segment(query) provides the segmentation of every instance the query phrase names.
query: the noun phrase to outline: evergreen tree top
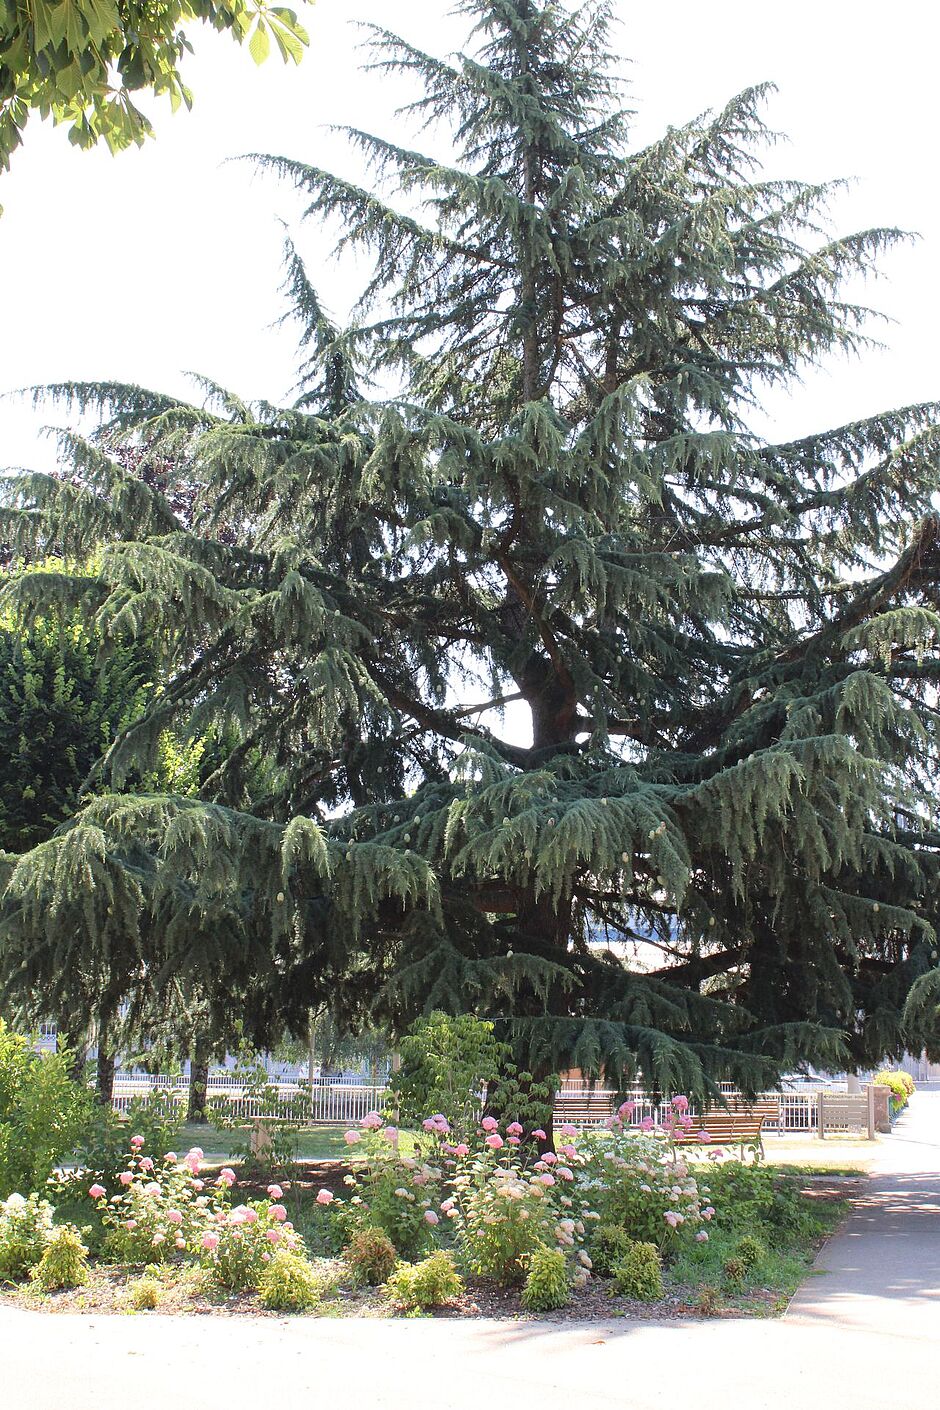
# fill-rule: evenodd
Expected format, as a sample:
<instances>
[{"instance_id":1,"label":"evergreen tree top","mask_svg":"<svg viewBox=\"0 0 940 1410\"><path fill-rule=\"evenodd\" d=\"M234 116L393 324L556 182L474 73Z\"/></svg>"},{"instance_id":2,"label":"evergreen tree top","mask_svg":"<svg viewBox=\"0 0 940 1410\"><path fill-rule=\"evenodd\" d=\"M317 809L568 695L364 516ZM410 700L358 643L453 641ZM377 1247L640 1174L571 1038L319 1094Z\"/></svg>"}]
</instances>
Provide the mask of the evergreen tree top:
<instances>
[{"instance_id":1,"label":"evergreen tree top","mask_svg":"<svg viewBox=\"0 0 940 1410\"><path fill-rule=\"evenodd\" d=\"M567 1064L701 1087L720 1074L757 1086L799 1058L874 1057L902 1041L901 1008L913 981L932 969L937 833L929 781L936 764L938 408L909 406L783 444L762 440L749 425L769 386L789 387L831 351L864 352L866 310L840 297L840 286L903 236L887 228L834 237L823 218L829 188L761 178L763 86L633 151L610 52L610 5L567 6L550 0L467 0L471 51L444 62L381 30L371 33L372 63L419 79L418 144L445 123L455 138L450 162L362 131L349 134L376 169L376 190L292 160L258 159L310 195L307 217L339 221L341 249L367 250L374 262L354 327L331 324L294 246L288 246L285 288L300 329L301 377L293 405L250 404L207 382L201 406L118 385L54 387L51 394L102 414L97 437L65 442L75 480L24 476L6 486L2 532L20 552L100 553L93 609L102 632L145 631L160 642L173 680L110 752L114 776L147 754L168 722L225 718L283 771L286 783L251 814L231 808L221 767L213 803L94 804L54 847L83 849L92 826L106 839L95 867L119 867L128 835L153 859L137 907L177 905L182 883L197 896L202 926L219 906L250 947L267 926L284 975L331 971L337 1005L403 1023L419 1009L472 1007L506 1020L540 1071ZM57 886L47 869L25 860L7 893L16 925ZM151 484L114 454L129 443L192 487L187 520L172 510L172 483ZM507 735L501 711L520 700L530 711L531 743ZM17 579L5 596L28 614L42 585ZM659 961L630 955L635 935L652 937ZM589 942L599 922L619 943L606 953ZM921 1008L916 1039L935 1041ZM337 932L349 961L336 969Z\"/></svg>"}]
</instances>

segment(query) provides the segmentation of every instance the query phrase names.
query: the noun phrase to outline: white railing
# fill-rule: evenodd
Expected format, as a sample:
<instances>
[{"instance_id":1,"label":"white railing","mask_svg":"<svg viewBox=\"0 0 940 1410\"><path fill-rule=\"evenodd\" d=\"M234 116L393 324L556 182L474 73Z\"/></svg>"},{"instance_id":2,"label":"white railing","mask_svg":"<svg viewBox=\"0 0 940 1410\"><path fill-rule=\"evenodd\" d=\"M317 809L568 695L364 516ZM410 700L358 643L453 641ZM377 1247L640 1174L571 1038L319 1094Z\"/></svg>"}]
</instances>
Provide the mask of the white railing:
<instances>
[{"instance_id":1,"label":"white railing","mask_svg":"<svg viewBox=\"0 0 940 1410\"><path fill-rule=\"evenodd\" d=\"M638 1082L631 1085L622 1095L612 1090L565 1079L556 1098L556 1119L569 1119L572 1124L585 1128L602 1126L621 1101L632 1101L634 1108L630 1121L631 1127L637 1127L648 1117L661 1124L669 1111L669 1102L653 1099ZM844 1093L844 1088L831 1087L763 1094L779 1100L779 1118L768 1116L763 1129L781 1134L788 1131L816 1132L818 1125L818 1098L820 1094ZM732 1083L719 1083L720 1091L729 1098L740 1094ZM692 1106L689 1113L695 1115L696 1108Z\"/></svg>"},{"instance_id":2,"label":"white railing","mask_svg":"<svg viewBox=\"0 0 940 1410\"><path fill-rule=\"evenodd\" d=\"M260 1098L249 1094L244 1079L225 1075L218 1078L210 1078L207 1088L207 1107L224 1103L225 1118L249 1121L257 1119L290 1120L302 1125L347 1124L360 1121L371 1110L382 1110L387 1098L387 1088L360 1083L337 1083L316 1079L313 1084L271 1081L267 1085L271 1091L270 1097ZM112 1104L115 1110L127 1111L133 1101L146 1098L153 1091L172 1096L179 1105L188 1103L188 1084L176 1083L172 1077L133 1074L133 1081L127 1082L125 1073L116 1079Z\"/></svg>"}]
</instances>

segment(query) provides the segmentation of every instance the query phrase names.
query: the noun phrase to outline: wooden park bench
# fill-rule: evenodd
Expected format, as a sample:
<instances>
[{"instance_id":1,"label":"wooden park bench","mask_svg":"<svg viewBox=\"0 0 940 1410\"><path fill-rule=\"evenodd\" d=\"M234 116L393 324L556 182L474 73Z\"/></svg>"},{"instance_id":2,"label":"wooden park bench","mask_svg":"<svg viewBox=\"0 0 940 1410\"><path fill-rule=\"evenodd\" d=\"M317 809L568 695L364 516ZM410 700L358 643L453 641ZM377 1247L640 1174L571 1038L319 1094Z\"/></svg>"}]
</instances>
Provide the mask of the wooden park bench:
<instances>
[{"instance_id":1,"label":"wooden park bench","mask_svg":"<svg viewBox=\"0 0 940 1410\"><path fill-rule=\"evenodd\" d=\"M761 1097L750 1103L742 1098L729 1098L726 1105L711 1107L704 1112L693 1115L693 1125L685 1132L677 1135L677 1140L690 1143L699 1141L698 1132L705 1130L710 1138L710 1146L739 1146L742 1158L746 1147L763 1154L762 1128L768 1119L779 1120L780 1106L778 1097Z\"/></svg>"},{"instance_id":2,"label":"wooden park bench","mask_svg":"<svg viewBox=\"0 0 940 1410\"><path fill-rule=\"evenodd\" d=\"M607 1122L615 1109L615 1094L608 1090L587 1088L568 1092L563 1089L556 1095L553 1112L553 1119L556 1126L567 1122L581 1129L602 1126Z\"/></svg>"}]
</instances>

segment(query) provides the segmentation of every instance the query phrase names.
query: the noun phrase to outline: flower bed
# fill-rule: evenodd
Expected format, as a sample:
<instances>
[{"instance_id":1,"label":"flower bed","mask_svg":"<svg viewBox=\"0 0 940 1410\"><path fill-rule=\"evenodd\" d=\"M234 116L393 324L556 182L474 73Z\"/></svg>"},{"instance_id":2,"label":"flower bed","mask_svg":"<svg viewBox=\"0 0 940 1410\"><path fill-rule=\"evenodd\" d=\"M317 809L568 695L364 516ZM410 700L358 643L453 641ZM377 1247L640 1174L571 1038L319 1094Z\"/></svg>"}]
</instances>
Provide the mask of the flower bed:
<instances>
[{"instance_id":1,"label":"flower bed","mask_svg":"<svg viewBox=\"0 0 940 1410\"><path fill-rule=\"evenodd\" d=\"M0 1252L9 1249L6 1294L27 1305L69 1310L242 1312L385 1316L401 1313L588 1318L615 1315L677 1316L726 1310L766 1313L791 1291L842 1206L833 1198L812 1202L793 1180L729 1158L720 1150L676 1145L688 1119L680 1097L664 1125L635 1133L616 1116L606 1132L579 1136L562 1126L552 1150L544 1132L486 1117L466 1140L456 1140L444 1115L430 1116L406 1146L379 1113L372 1113L344 1138L352 1160L325 1182L246 1186L231 1167L209 1172L200 1150L155 1156L136 1138L111 1188L95 1180L86 1191L90 1224L80 1230L57 1225L48 1203L15 1197L0 1209ZM55 1237L65 1285L47 1291L37 1264Z\"/></svg>"}]
</instances>

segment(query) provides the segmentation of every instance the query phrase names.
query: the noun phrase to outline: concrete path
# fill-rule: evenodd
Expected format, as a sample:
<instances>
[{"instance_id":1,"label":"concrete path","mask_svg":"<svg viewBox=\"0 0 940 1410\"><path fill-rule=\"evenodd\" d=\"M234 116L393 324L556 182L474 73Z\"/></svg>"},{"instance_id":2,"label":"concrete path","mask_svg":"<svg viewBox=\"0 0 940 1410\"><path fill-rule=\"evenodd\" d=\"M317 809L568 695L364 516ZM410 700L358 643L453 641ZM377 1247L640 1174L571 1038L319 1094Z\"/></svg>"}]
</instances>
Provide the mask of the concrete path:
<instances>
[{"instance_id":1,"label":"concrete path","mask_svg":"<svg viewBox=\"0 0 940 1410\"><path fill-rule=\"evenodd\" d=\"M572 1324L418 1321L254 1321L214 1318L44 1316L0 1307L0 1406L8 1410L125 1410L129 1404L184 1404L206 1410L283 1402L295 1410L476 1410L514 1405L589 1410L721 1410L738 1403L757 1410L929 1410L940 1405L935 1346L927 1326L937 1318L940 1142L940 1093L921 1095L881 1152L882 1172L845 1231L824 1250L815 1276L782 1321Z\"/></svg>"}]
</instances>

